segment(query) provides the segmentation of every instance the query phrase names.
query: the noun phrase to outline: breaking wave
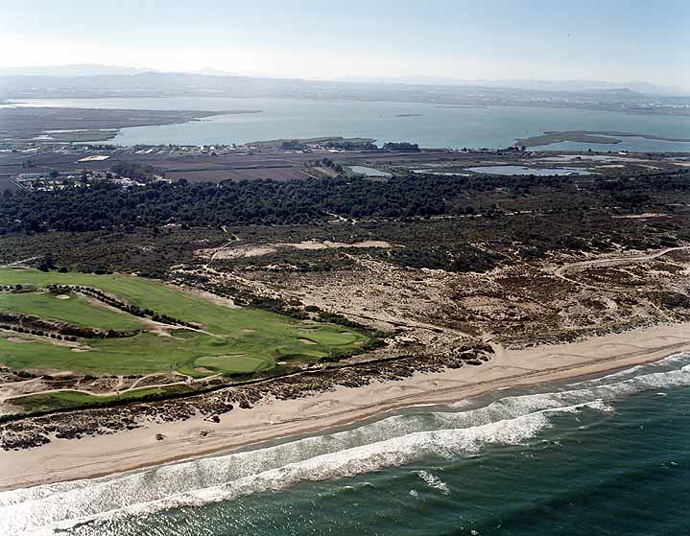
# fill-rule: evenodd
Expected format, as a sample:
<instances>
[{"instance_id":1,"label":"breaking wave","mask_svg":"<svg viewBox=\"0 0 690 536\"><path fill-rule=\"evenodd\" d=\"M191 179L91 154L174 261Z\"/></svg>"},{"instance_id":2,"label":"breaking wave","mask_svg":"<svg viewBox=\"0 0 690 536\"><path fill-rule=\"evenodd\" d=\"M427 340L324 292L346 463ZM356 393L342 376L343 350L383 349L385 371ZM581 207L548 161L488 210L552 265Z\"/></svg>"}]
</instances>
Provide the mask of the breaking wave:
<instances>
[{"instance_id":1,"label":"breaking wave","mask_svg":"<svg viewBox=\"0 0 690 536\"><path fill-rule=\"evenodd\" d=\"M159 467L135 473L96 479L54 484L0 493L0 534L49 534L87 522L97 523L133 515L142 515L173 508L204 505L257 493L282 490L301 482L351 477L393 467L437 459L450 460L477 454L490 445L515 445L527 442L552 425L554 416L585 411L596 412L612 412L615 399L644 391L690 385L690 354L679 354L656 363L565 386L552 392L506 396L480 407L455 411L431 411L393 416L348 430L301 439L264 448ZM417 474L429 487L445 493L453 493L440 478L428 472L418 470Z\"/></svg>"}]
</instances>

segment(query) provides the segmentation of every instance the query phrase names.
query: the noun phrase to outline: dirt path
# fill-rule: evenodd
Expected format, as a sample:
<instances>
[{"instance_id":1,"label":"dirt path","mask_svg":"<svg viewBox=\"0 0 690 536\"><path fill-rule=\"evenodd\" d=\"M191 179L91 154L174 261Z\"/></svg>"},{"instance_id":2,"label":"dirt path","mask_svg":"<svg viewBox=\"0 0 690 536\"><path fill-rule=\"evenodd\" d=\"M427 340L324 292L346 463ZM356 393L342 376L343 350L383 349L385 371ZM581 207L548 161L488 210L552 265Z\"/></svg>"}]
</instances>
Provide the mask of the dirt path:
<instances>
[{"instance_id":1,"label":"dirt path","mask_svg":"<svg viewBox=\"0 0 690 536\"><path fill-rule=\"evenodd\" d=\"M28 258L16 261L0 266L0 268L9 268L19 266L32 261L37 260L43 257L43 256L38 255L40 256L35 256Z\"/></svg>"},{"instance_id":2,"label":"dirt path","mask_svg":"<svg viewBox=\"0 0 690 536\"><path fill-rule=\"evenodd\" d=\"M148 378L155 377L153 376L157 376L161 373L151 373L153 374L149 374L142 376L135 381L130 387L121 391L122 392L130 391L131 390L135 389L140 382ZM119 385L118 387L113 390L120 392Z\"/></svg>"},{"instance_id":3,"label":"dirt path","mask_svg":"<svg viewBox=\"0 0 690 536\"><path fill-rule=\"evenodd\" d=\"M646 262L656 259L673 251L686 250L690 249L690 246L679 246L666 248L652 254L647 254L632 256L624 256L575 262L566 264L553 271L553 275L576 285L595 290L601 290L601 287L589 284L567 277L565 273L572 270L581 270L596 266L605 267L610 267L634 263Z\"/></svg>"},{"instance_id":4,"label":"dirt path","mask_svg":"<svg viewBox=\"0 0 690 536\"><path fill-rule=\"evenodd\" d=\"M97 393L83 389L70 388L52 389L38 391L9 397L15 399L34 395L45 394L50 394L60 392L76 392L99 397L104 397L117 396L137 389L137 385L146 378L159 375L161 373L154 373L139 377L129 388L122 390L115 388L114 390ZM148 385L140 387L139 389L160 388L177 385L187 385L190 383L203 383L222 375L222 372L201 378L194 378L190 376L180 375L187 379L169 383Z\"/></svg>"},{"instance_id":5,"label":"dirt path","mask_svg":"<svg viewBox=\"0 0 690 536\"><path fill-rule=\"evenodd\" d=\"M241 240L236 234L232 234L232 238L227 242L218 248L216 250L212 255L208 263L203 266L203 268L208 270L211 264L216 258L217 255L222 252L232 244ZM227 229L223 228L226 233L227 233Z\"/></svg>"}]
</instances>

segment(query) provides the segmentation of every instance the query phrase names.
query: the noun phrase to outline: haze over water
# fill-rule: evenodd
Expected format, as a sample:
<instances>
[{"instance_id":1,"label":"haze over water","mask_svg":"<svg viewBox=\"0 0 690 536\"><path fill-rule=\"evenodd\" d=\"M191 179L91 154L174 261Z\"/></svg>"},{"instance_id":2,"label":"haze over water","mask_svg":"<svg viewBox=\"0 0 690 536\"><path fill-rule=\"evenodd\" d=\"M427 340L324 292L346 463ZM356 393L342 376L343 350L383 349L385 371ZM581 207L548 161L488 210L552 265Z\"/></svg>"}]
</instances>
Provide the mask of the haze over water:
<instances>
[{"instance_id":1,"label":"haze over water","mask_svg":"<svg viewBox=\"0 0 690 536\"><path fill-rule=\"evenodd\" d=\"M149 145L168 144L188 145L237 144L274 139L334 136L375 138L379 143L390 141L410 141L424 147L467 148L503 148L513 145L517 139L538 135L550 130L563 131L574 130L613 131L690 139L690 116L657 115L561 108L514 106L458 107L428 103L333 101L268 98L171 97L160 98L57 99L15 101L45 106L104 108L188 110L260 110L260 113L223 115L183 124L126 128L110 143L125 145L145 144ZM565 142L542 147L549 150L646 151L690 151L690 143L670 142L640 138L623 138L621 143L612 145Z\"/></svg>"}]
</instances>

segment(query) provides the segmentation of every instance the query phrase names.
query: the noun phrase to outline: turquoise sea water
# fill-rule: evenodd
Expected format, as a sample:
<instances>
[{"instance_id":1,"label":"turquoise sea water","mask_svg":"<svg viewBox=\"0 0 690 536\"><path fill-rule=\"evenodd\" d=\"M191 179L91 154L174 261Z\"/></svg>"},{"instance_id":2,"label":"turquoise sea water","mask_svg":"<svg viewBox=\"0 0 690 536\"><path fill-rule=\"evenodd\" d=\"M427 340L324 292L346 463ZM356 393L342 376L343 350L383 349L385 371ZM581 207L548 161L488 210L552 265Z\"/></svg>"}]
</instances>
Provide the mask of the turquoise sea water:
<instances>
[{"instance_id":1,"label":"turquoise sea water","mask_svg":"<svg viewBox=\"0 0 690 536\"><path fill-rule=\"evenodd\" d=\"M543 387L535 391L503 392L469 403L459 403L451 407L418 408L345 429L237 453L161 467L127 475L43 486L0 494L0 534L139 535L483 535L690 535L690 354L681 354L600 378Z\"/></svg>"},{"instance_id":2,"label":"turquoise sea water","mask_svg":"<svg viewBox=\"0 0 690 536\"><path fill-rule=\"evenodd\" d=\"M183 144L195 145L226 144L286 138L307 138L327 136L368 137L383 143L389 141L407 141L417 143L424 147L473 148L501 148L513 145L516 139L539 135L548 130L583 130L628 132L674 138L690 138L690 117L624 113L574 109L499 106L485 107L455 107L430 103L327 101L270 98L173 97L157 98L62 99L22 101L34 105L103 108L215 110L261 110L260 113L222 115L184 124L126 128L112 142L123 145L146 144ZM622 143L615 145L586 144L567 142L546 146L558 150L587 150L690 151L690 143L669 142L639 138L623 138Z\"/></svg>"}]
</instances>

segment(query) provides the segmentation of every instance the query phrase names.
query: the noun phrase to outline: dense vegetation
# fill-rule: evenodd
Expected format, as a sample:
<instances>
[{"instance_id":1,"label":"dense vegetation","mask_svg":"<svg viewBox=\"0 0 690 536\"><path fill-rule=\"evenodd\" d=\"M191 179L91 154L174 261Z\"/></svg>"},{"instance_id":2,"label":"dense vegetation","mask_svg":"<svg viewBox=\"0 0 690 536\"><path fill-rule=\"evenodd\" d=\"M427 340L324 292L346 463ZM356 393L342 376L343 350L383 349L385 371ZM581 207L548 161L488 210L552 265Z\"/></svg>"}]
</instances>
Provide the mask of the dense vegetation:
<instances>
[{"instance_id":1,"label":"dense vegetation","mask_svg":"<svg viewBox=\"0 0 690 536\"><path fill-rule=\"evenodd\" d=\"M403 219L448 215L472 215L479 211L485 214L499 213L513 203L511 199L538 195L541 201L535 205L541 212L583 210L596 206L614 208L623 212L638 211L655 200L651 195L690 192L687 170L674 173L624 177L614 179L559 177L459 177L407 175L386 181L373 181L362 178L311 179L285 182L266 180L213 183L154 182L141 187L127 188L105 183L53 192L5 192L0 199L0 232L61 230L76 231L146 228L174 223L190 226L301 224L327 220L334 214L350 218ZM476 203L483 192L507 193L508 201L504 206ZM542 202L545 195L551 196L553 202Z\"/></svg>"},{"instance_id":2,"label":"dense vegetation","mask_svg":"<svg viewBox=\"0 0 690 536\"><path fill-rule=\"evenodd\" d=\"M126 162L118 162L110 169L115 175L132 179L142 182L147 182L156 178L157 175L165 175L161 172L156 172L153 166Z\"/></svg>"}]
</instances>

